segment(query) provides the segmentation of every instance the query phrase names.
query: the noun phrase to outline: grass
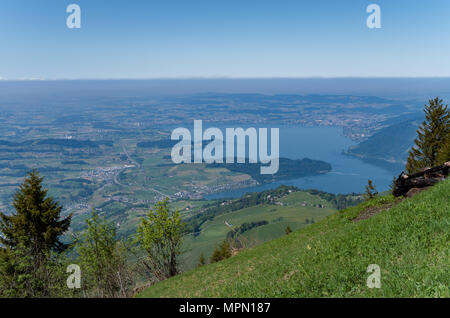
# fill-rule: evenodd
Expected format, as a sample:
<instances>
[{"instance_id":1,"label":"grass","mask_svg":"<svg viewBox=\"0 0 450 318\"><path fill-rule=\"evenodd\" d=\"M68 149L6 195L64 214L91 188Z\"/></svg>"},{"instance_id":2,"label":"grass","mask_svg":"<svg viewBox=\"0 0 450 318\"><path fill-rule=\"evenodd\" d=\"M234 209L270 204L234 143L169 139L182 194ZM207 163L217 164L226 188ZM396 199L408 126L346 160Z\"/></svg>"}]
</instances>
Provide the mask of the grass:
<instances>
[{"instance_id":1,"label":"grass","mask_svg":"<svg viewBox=\"0 0 450 318\"><path fill-rule=\"evenodd\" d=\"M267 225L257 227L243 233L243 239L246 244L253 246L285 235L285 228L289 225L293 231L304 227L308 225L306 219L309 223L312 219L316 222L333 213L337 210L332 208L330 203L319 197L300 191L292 193L279 200L280 202L290 204L286 206L263 204L239 210L216 216L213 220L209 221L202 225L201 232L198 236L189 235L185 238L182 250L184 251L181 260L183 269L190 269L197 265L199 258L202 253L207 260L212 255L213 251L225 238L230 229L225 223L226 222L232 225L234 229L245 223L249 223L257 221L268 221ZM327 206L324 208L319 208L311 205L321 204ZM307 206L301 206L302 202L307 202Z\"/></svg>"},{"instance_id":2,"label":"grass","mask_svg":"<svg viewBox=\"0 0 450 318\"><path fill-rule=\"evenodd\" d=\"M351 221L368 207L381 205L394 201L392 196L380 197L334 214L317 223L283 237L244 251L229 259L221 262L203 266L154 285L140 293L138 297L449 297L450 275L449 243L450 201L450 180L441 183L368 219L355 222ZM369 264L378 264L381 269L381 288L367 288L366 281L370 274L366 272Z\"/></svg>"}]
</instances>

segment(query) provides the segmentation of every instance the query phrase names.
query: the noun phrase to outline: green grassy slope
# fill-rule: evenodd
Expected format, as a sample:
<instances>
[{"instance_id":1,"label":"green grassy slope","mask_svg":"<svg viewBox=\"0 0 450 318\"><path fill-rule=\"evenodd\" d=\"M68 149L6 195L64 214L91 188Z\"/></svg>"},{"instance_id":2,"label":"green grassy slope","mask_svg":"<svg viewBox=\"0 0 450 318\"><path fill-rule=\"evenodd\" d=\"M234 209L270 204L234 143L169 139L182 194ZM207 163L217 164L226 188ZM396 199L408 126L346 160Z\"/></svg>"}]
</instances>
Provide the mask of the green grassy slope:
<instances>
[{"instance_id":1,"label":"green grassy slope","mask_svg":"<svg viewBox=\"0 0 450 318\"><path fill-rule=\"evenodd\" d=\"M285 228L289 225L293 231L305 227L312 219L316 222L333 213L337 210L330 203L316 195L312 195L305 192L299 191L288 195L280 200L285 206L270 204L262 204L219 215L202 225L200 234L197 236L189 235L185 238L182 249L184 252L181 257L181 263L184 269L190 269L196 266L202 253L207 260L211 256L215 248L226 238L227 234L231 229L225 225L225 222L232 225L234 229L247 222L264 221L268 221L267 225L257 227L245 232L241 235L246 244L253 246L285 235ZM324 208L316 207L320 203ZM305 202L306 206L300 205Z\"/></svg>"},{"instance_id":2,"label":"green grassy slope","mask_svg":"<svg viewBox=\"0 0 450 318\"><path fill-rule=\"evenodd\" d=\"M351 221L369 206L379 206L394 199L390 196L382 197L336 213L319 222L283 237L244 251L227 260L195 269L157 284L143 291L139 297L423 297L449 297L450 275L449 241L450 237L450 180L444 182L368 219L357 222ZM369 275L366 271L369 264L378 264L381 269L381 288L370 289L365 285Z\"/></svg>"}]
</instances>

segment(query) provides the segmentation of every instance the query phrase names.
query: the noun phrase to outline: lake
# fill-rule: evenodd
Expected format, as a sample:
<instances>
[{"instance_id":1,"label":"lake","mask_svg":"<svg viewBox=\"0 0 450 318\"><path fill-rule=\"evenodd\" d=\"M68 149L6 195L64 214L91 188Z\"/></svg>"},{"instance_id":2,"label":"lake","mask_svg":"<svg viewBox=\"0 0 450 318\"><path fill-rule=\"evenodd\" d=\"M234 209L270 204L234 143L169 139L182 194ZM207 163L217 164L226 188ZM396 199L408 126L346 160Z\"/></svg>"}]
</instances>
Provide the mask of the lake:
<instances>
[{"instance_id":1,"label":"lake","mask_svg":"<svg viewBox=\"0 0 450 318\"><path fill-rule=\"evenodd\" d=\"M292 185L302 189L317 189L337 194L340 193L344 194L353 192L358 193L364 192L368 179L372 179L379 192L388 190L394 176L399 174L402 171L395 172L389 171L377 166L364 162L359 159L345 155L341 152L356 143L343 135L342 129L337 127L290 127L280 127L280 157L285 157L291 159L296 159L307 158L326 161L332 165L332 171L327 174L279 181L267 184L208 195L206 199L214 199L230 197L239 197L248 192L257 192L278 187L280 185Z\"/></svg>"}]
</instances>

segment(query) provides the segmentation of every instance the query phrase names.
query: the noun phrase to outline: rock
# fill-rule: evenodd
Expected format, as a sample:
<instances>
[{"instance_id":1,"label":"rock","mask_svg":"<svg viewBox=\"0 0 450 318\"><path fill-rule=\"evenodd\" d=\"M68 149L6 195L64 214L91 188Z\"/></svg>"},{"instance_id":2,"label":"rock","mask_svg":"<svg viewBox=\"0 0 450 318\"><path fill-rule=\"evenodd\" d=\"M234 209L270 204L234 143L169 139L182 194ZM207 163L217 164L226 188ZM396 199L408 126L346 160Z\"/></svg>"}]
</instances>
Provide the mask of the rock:
<instances>
[{"instance_id":1,"label":"rock","mask_svg":"<svg viewBox=\"0 0 450 318\"><path fill-rule=\"evenodd\" d=\"M405 196L409 198L410 198L415 195L427 189L429 187L425 187L423 188L413 188L408 191Z\"/></svg>"},{"instance_id":2,"label":"rock","mask_svg":"<svg viewBox=\"0 0 450 318\"><path fill-rule=\"evenodd\" d=\"M410 190L420 188L420 189L429 187L445 179L449 175L450 162L447 162L442 165L431 168L427 168L423 169L419 172L411 175L406 175L403 171L400 175L395 182L395 186L393 191L393 195L397 197L406 195ZM418 192L414 191L413 190L412 195Z\"/></svg>"}]
</instances>

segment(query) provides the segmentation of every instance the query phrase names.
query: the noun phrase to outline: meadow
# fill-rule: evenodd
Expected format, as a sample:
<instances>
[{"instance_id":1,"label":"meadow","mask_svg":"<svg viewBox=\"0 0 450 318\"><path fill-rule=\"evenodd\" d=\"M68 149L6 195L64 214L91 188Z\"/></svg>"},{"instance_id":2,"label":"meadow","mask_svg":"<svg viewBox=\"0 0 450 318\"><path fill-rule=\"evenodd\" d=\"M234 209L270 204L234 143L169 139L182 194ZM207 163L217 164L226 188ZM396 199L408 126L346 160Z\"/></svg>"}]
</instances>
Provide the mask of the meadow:
<instances>
[{"instance_id":1,"label":"meadow","mask_svg":"<svg viewBox=\"0 0 450 318\"><path fill-rule=\"evenodd\" d=\"M390 195L378 197L354 207L339 211L312 225L271 241L243 251L226 260L200 267L156 284L141 292L138 297L450 297L449 255L450 227L450 195L450 181L447 180L411 198L398 203L396 199ZM366 271L371 263L380 266L381 288L368 288L367 283L370 274ZM357 221L355 219L370 208L379 208L379 213L367 219Z\"/></svg>"},{"instance_id":2,"label":"meadow","mask_svg":"<svg viewBox=\"0 0 450 318\"><path fill-rule=\"evenodd\" d=\"M197 265L200 255L203 255L208 260L213 251L222 241L226 239L228 233L245 223L264 221L269 222L266 225L255 227L239 235L239 239L245 246L252 247L279 237L285 235L285 230L287 226L294 230L300 229L320 220L336 211L332 204L316 195L312 195L306 192L298 191L290 194L278 200L276 204L261 204L219 215L204 223L201 227L197 235L191 234L186 236L183 245L181 259L184 269L189 269Z\"/></svg>"}]
</instances>

